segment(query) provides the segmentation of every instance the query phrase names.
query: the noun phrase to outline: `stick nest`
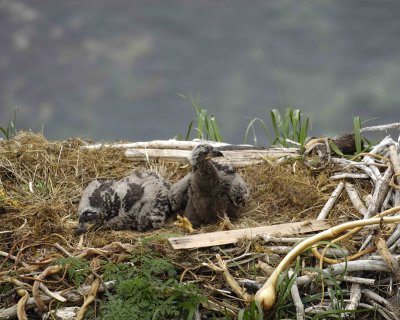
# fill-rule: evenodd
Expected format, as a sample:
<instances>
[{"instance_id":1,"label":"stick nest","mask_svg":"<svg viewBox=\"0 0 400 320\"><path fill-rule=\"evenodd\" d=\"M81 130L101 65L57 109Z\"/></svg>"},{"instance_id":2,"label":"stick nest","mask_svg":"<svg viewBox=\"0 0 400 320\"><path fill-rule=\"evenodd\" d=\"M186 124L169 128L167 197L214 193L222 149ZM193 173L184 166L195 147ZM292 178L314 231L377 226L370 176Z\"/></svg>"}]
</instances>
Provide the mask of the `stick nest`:
<instances>
[{"instance_id":1,"label":"stick nest","mask_svg":"<svg viewBox=\"0 0 400 320\"><path fill-rule=\"evenodd\" d=\"M71 255L78 255L83 252L85 257L96 256L95 251L88 253L87 248L105 248L112 243L143 244L143 239L156 239L160 235L166 234L183 235L183 231L173 225L174 218L163 229L143 233L128 231L99 231L86 234L80 243L73 231L77 224L77 207L83 190L90 181L97 178L119 179L138 169L155 170L172 183L182 178L190 170L176 163L152 162L133 163L125 158L123 149L105 148L93 150L81 148L90 142L75 138L60 142L48 141L42 135L29 132L21 132L12 140L0 142L0 215L1 219L0 236L0 244L3 251L15 256L29 265L41 263L55 257L67 255L53 246L57 243L62 245ZM245 168L239 170L251 191L251 196L239 220L198 229L194 232L209 232L224 229L251 227L315 219L335 188L337 183L328 179L333 169L329 168L317 173L311 171L298 160L291 159L281 163L266 161L262 164ZM212 302L218 288L223 288L225 281L217 279L209 273L203 277L204 262L213 260L216 264L215 255L221 251L215 248L186 251L173 251L164 237L160 236L160 241L151 242L151 248L159 252L175 264L182 272L182 280L188 279L200 283L204 283L204 289ZM332 210L329 217L337 222L360 218L358 214L345 194ZM228 260L227 253L233 256L247 253L250 245L257 256L257 242L251 243L242 242L227 250L223 259ZM5 273L16 266L10 257L0 257L0 272ZM110 259L121 260L121 255L130 251L131 249L113 249L105 255ZM358 190L363 194L368 194L371 188L369 182L358 182ZM272 254L266 262L275 266L279 261L279 256ZM246 277L242 267L236 272L242 277ZM230 302L233 310L238 304L237 299ZM7 302L2 302L0 308L8 307ZM348 242L348 248L353 248L352 243ZM228 268L233 265L228 263Z\"/></svg>"}]
</instances>

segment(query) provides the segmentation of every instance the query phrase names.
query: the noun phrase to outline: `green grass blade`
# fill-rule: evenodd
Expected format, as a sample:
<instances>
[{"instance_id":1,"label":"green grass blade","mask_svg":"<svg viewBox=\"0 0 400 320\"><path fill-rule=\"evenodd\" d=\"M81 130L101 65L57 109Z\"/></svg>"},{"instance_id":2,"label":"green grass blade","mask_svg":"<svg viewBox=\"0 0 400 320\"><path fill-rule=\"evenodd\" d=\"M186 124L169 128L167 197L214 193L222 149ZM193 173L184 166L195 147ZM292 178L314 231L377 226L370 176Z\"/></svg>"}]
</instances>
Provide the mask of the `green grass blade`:
<instances>
[{"instance_id":1,"label":"green grass blade","mask_svg":"<svg viewBox=\"0 0 400 320\"><path fill-rule=\"evenodd\" d=\"M300 110L298 109L294 109L291 113L292 134L292 140L297 142L298 140L299 142L299 136L298 127L301 123L301 117ZM299 129L301 129L300 127Z\"/></svg>"},{"instance_id":2,"label":"green grass blade","mask_svg":"<svg viewBox=\"0 0 400 320\"><path fill-rule=\"evenodd\" d=\"M0 127L0 130L3 134L7 141L9 138L8 130L7 130L2 127Z\"/></svg>"},{"instance_id":3,"label":"green grass blade","mask_svg":"<svg viewBox=\"0 0 400 320\"><path fill-rule=\"evenodd\" d=\"M254 124L258 119L259 118L255 118L251 120L247 126L244 137L244 144L247 144L248 136L251 128L253 131L253 139L254 137Z\"/></svg>"},{"instance_id":4,"label":"green grass blade","mask_svg":"<svg viewBox=\"0 0 400 320\"><path fill-rule=\"evenodd\" d=\"M223 140L220 132L219 127L216 120L214 116L213 115L210 117L211 127L214 134L214 140L218 142L222 142Z\"/></svg>"},{"instance_id":5,"label":"green grass blade","mask_svg":"<svg viewBox=\"0 0 400 320\"><path fill-rule=\"evenodd\" d=\"M333 141L329 141L329 145L332 150L337 154L341 156L345 156L344 155L343 153Z\"/></svg>"},{"instance_id":6,"label":"green grass blade","mask_svg":"<svg viewBox=\"0 0 400 320\"><path fill-rule=\"evenodd\" d=\"M358 117L354 117L354 132L355 136L356 152L357 154L361 153L362 149L361 144L361 122L360 117L356 116Z\"/></svg>"},{"instance_id":7,"label":"green grass blade","mask_svg":"<svg viewBox=\"0 0 400 320\"><path fill-rule=\"evenodd\" d=\"M206 115L207 111L205 109L201 109L198 115L197 120L197 124L198 138L203 139L204 137L204 128L206 124L205 125L206 119Z\"/></svg>"},{"instance_id":8,"label":"green grass blade","mask_svg":"<svg viewBox=\"0 0 400 320\"><path fill-rule=\"evenodd\" d=\"M299 136L299 140L301 152L305 151L304 150L304 145L307 138L308 129L309 127L309 117L306 117L305 122L301 127Z\"/></svg>"},{"instance_id":9,"label":"green grass blade","mask_svg":"<svg viewBox=\"0 0 400 320\"><path fill-rule=\"evenodd\" d=\"M275 136L273 143L274 145L279 139L281 134L280 133L280 129L282 125L282 122L279 111L276 109L272 109L270 115L271 113L271 119Z\"/></svg>"},{"instance_id":10,"label":"green grass blade","mask_svg":"<svg viewBox=\"0 0 400 320\"><path fill-rule=\"evenodd\" d=\"M286 108L283 120L283 124L281 129L281 133L283 137L286 141L286 138L289 138L290 134L289 133L289 128L291 120L292 109L290 108Z\"/></svg>"},{"instance_id":11,"label":"green grass blade","mask_svg":"<svg viewBox=\"0 0 400 320\"><path fill-rule=\"evenodd\" d=\"M190 138L191 131L193 126L194 120L193 120L189 123L187 132L186 134L185 139L187 142Z\"/></svg>"}]
</instances>

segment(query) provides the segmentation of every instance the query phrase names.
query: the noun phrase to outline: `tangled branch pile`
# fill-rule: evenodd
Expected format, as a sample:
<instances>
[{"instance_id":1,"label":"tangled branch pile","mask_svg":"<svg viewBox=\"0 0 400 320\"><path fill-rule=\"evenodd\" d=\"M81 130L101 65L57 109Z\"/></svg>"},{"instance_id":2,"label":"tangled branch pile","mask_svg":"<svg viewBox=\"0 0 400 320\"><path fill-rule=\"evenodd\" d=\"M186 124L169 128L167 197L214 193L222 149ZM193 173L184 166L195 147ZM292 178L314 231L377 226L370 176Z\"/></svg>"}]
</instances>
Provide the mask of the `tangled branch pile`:
<instances>
[{"instance_id":1,"label":"tangled branch pile","mask_svg":"<svg viewBox=\"0 0 400 320\"><path fill-rule=\"evenodd\" d=\"M254 307L253 296L295 244L304 239L305 234L295 238L267 237L243 241L231 246L175 251L170 246L167 240L168 236L184 234L171 221L163 229L145 233L126 231L92 231L79 239L72 233L77 223L76 209L82 190L94 178L121 178L137 168L156 170L172 183L187 174L188 168L176 163L148 160L137 164L128 160L123 149L108 148L90 149L82 147L89 144L77 138L61 142L48 142L41 134L21 133L11 141L0 141L0 213L2 224L0 228L0 318L34 319L42 314L52 318L67 319L65 315L55 314L68 306L80 307L73 311L74 317L91 319L100 316L105 319L110 309L104 304L121 291L118 270L127 266L136 270L135 277L143 272L144 258L162 258L169 262L179 274L173 275L168 267L161 267L150 274L163 282L157 282L151 295L170 301L173 296L177 304L170 308L169 313L159 306L160 318L171 319L194 316L209 318L224 316L233 319L247 312L261 314L261 310ZM239 169L251 190L251 198L239 220L199 229L197 233L328 218L336 224L370 217L400 204L398 159L398 145L388 137L357 161L331 157L328 167L321 171L311 171L296 157L277 162L266 158L263 163ZM307 250L297 259L291 277L284 269L277 288L277 302L270 316L303 318L316 313L324 317L362 310L358 316L369 318L374 312L387 319L399 317L400 302L397 293L399 255L397 255L400 231L394 224L382 224L362 231L329 246L325 251ZM355 256L354 261L338 264L347 256L354 256L359 249L370 252L369 256ZM181 304L189 295L197 297L189 307ZM335 263L325 268L313 255L323 256L324 263ZM197 285L199 291L178 286L188 283ZM172 278L176 280L163 287L162 283ZM327 246L326 241L317 246Z\"/></svg>"}]
</instances>

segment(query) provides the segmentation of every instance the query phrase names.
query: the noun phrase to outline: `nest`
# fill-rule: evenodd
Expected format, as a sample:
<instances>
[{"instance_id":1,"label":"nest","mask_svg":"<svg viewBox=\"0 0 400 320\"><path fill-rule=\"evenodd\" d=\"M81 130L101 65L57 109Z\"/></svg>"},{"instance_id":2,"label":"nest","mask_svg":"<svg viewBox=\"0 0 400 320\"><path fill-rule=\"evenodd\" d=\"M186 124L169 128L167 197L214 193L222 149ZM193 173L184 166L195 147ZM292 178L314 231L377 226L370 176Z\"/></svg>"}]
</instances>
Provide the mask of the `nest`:
<instances>
[{"instance_id":1,"label":"nest","mask_svg":"<svg viewBox=\"0 0 400 320\"><path fill-rule=\"evenodd\" d=\"M42 274L51 260L56 257L79 256L89 259L101 257L122 262L125 256L144 245L166 257L181 271L181 281L197 282L214 306L214 310L224 307L235 315L246 305L245 299L231 297L240 295L234 291L224 297L222 292L227 280L214 274L221 274L225 262L234 277L251 279L257 282L265 280L265 273L259 280L250 270L256 258L272 267L277 266L283 255L257 241L245 241L223 248L194 249L187 251L174 251L166 239L169 235L184 235L183 231L174 225L173 217L163 229L148 232L120 231L102 231L90 232L80 238L73 234L77 223L77 206L83 190L90 181L97 178L119 179L138 169L155 170L172 183L183 177L189 169L176 163L165 163L161 161L133 162L126 159L123 149L103 148L91 150L82 147L90 142L77 138L56 142L46 140L42 135L29 132L21 132L14 139L0 142L0 215L1 219L0 236L1 250L7 254L0 258L0 275L8 275L13 271L16 279L26 281L30 289L34 276L26 280L22 277L18 278L19 268L25 268L28 274L34 270ZM239 220L205 227L194 232L199 233L300 221L315 220L337 186L337 182L329 179L335 169L332 165L319 172L312 171L302 164L301 160L290 159L280 163L269 161L239 170L251 191L251 196ZM348 196L344 194L329 214L329 219L337 223L361 218L360 214L354 207ZM364 180L357 180L356 187L362 197L371 193L372 184ZM0 308L6 309L15 304L19 299L14 290L14 295L0 302ZM353 240L344 243L346 250L355 251L357 241ZM59 290L71 287L72 283L61 285L49 285L51 290ZM233 257L243 255L250 258L234 263ZM224 261L220 260L215 254L222 254ZM48 310L47 304L43 309Z\"/></svg>"}]
</instances>

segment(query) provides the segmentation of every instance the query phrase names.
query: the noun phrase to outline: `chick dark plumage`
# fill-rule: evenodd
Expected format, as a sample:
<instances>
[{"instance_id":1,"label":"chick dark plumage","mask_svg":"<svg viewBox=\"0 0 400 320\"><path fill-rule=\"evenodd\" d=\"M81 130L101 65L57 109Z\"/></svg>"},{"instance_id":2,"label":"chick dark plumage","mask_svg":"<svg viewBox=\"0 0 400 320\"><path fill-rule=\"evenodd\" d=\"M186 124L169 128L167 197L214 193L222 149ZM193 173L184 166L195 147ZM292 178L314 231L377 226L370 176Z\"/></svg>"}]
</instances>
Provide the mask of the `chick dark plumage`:
<instances>
[{"instance_id":1,"label":"chick dark plumage","mask_svg":"<svg viewBox=\"0 0 400 320\"><path fill-rule=\"evenodd\" d=\"M162 177L153 172L136 172L118 181L108 180L101 181L97 180L92 181L86 188L83 193L78 208L79 220L79 224L76 232L79 234L86 231L88 224L105 229L110 229L117 230L128 229L144 231L154 228L159 228L165 225L166 220L170 213L170 206L168 197L169 185Z\"/></svg>"},{"instance_id":2,"label":"chick dark plumage","mask_svg":"<svg viewBox=\"0 0 400 320\"><path fill-rule=\"evenodd\" d=\"M200 144L193 150L191 158L192 170L183 179L172 185L169 194L172 211L184 211L184 215L195 227L204 224L210 224L218 222L225 214L232 219L239 217L240 213L240 208L243 207L249 195L249 190L241 176L229 165L222 165L211 161L212 158L223 156L221 152L207 144Z\"/></svg>"}]
</instances>

